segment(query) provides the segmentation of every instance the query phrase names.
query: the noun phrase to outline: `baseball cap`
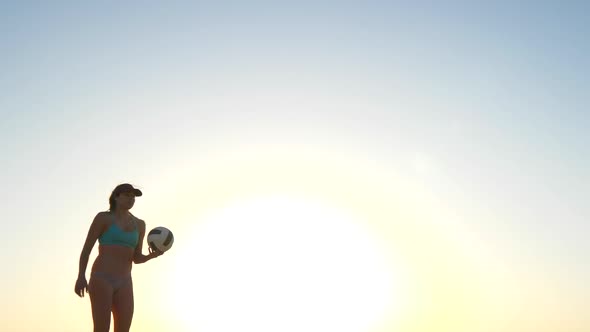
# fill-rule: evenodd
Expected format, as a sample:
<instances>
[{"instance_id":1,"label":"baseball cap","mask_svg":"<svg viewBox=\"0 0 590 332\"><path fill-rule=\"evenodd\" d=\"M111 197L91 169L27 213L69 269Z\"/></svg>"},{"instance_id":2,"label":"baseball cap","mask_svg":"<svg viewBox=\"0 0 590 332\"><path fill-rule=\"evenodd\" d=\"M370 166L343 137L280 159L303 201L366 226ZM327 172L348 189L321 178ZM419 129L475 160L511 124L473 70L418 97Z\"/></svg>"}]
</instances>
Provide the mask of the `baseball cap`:
<instances>
[{"instance_id":1,"label":"baseball cap","mask_svg":"<svg viewBox=\"0 0 590 332\"><path fill-rule=\"evenodd\" d=\"M127 183L125 183L117 186L113 191L115 195L116 196L121 193L129 193L127 192L135 193L133 194L137 197L142 196L142 192L138 189L134 188L131 184Z\"/></svg>"}]
</instances>

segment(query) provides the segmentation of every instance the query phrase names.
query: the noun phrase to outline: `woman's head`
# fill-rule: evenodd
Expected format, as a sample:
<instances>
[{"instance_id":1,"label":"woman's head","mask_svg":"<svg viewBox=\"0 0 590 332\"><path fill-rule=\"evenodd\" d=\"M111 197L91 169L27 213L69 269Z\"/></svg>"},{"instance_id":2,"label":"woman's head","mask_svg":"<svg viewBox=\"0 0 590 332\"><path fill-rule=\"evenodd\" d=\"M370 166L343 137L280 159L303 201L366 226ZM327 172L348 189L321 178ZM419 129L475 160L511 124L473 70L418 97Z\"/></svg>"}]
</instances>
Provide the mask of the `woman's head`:
<instances>
[{"instance_id":1,"label":"woman's head","mask_svg":"<svg viewBox=\"0 0 590 332\"><path fill-rule=\"evenodd\" d=\"M134 188L131 184L125 183L119 185L113 190L109 199L110 211L114 212L118 206L119 207L127 209L127 210L132 208L135 201L135 197L142 196L142 192L138 189Z\"/></svg>"}]
</instances>

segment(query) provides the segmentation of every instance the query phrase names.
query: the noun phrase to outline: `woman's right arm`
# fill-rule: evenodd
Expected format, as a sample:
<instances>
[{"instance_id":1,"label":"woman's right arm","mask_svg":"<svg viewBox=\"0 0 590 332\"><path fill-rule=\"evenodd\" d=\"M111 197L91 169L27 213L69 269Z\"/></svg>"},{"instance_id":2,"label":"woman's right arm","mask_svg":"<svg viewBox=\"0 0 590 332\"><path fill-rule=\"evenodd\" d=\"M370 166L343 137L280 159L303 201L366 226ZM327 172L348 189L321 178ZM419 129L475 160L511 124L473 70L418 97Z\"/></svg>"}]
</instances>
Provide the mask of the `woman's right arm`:
<instances>
[{"instance_id":1,"label":"woman's right arm","mask_svg":"<svg viewBox=\"0 0 590 332\"><path fill-rule=\"evenodd\" d=\"M103 227L104 223L104 212L99 212L95 217L89 229L82 251L80 256L79 271L79 277L85 277L86 268L88 263L89 257L95 243L102 232Z\"/></svg>"},{"instance_id":2,"label":"woman's right arm","mask_svg":"<svg viewBox=\"0 0 590 332\"><path fill-rule=\"evenodd\" d=\"M88 264L89 257L92 250L96 241L102 232L104 228L105 218L105 212L99 212L95 217L91 225L86 238L82 251L80 255L78 280L85 280L86 269ZM81 283L85 285L79 285L77 284L75 292L80 296L83 296L83 290L85 290L80 288L86 288L85 283Z\"/></svg>"}]
</instances>

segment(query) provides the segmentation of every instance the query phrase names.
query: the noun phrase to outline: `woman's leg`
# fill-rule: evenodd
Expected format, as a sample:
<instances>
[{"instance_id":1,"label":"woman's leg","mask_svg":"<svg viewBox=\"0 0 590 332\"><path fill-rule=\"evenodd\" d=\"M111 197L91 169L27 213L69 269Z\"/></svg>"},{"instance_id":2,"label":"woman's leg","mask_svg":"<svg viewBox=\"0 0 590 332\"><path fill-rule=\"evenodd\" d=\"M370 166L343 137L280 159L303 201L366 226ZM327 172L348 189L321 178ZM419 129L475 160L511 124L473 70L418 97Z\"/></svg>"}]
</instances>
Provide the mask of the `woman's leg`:
<instances>
[{"instance_id":1,"label":"woman's leg","mask_svg":"<svg viewBox=\"0 0 590 332\"><path fill-rule=\"evenodd\" d=\"M113 295L113 308L114 328L114 332L129 332L132 321L134 310L134 305L133 286L131 278L129 277L128 281L123 284Z\"/></svg>"},{"instance_id":2,"label":"woman's leg","mask_svg":"<svg viewBox=\"0 0 590 332\"><path fill-rule=\"evenodd\" d=\"M93 322L94 322L94 332L108 332L110 327L112 300L113 289L111 284L107 281L97 277L91 277L88 290L91 302Z\"/></svg>"}]
</instances>

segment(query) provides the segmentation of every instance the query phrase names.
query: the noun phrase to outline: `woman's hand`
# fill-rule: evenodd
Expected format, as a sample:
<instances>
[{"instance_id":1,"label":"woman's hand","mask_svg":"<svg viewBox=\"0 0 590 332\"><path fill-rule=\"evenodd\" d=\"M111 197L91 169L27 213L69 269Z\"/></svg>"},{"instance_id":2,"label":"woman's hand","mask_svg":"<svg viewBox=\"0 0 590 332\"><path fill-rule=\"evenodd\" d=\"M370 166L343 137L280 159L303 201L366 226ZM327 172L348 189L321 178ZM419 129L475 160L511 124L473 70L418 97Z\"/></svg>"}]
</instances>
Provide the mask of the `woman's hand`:
<instances>
[{"instance_id":1,"label":"woman's hand","mask_svg":"<svg viewBox=\"0 0 590 332\"><path fill-rule=\"evenodd\" d=\"M155 258L160 256L165 253L164 252L157 249L153 249L150 245L149 250L149 254L150 258Z\"/></svg>"},{"instance_id":2,"label":"woman's hand","mask_svg":"<svg viewBox=\"0 0 590 332\"><path fill-rule=\"evenodd\" d=\"M88 286L87 281L85 277L79 277L76 282L75 287L75 293L80 297L84 297L84 293L87 292L88 292Z\"/></svg>"}]
</instances>

